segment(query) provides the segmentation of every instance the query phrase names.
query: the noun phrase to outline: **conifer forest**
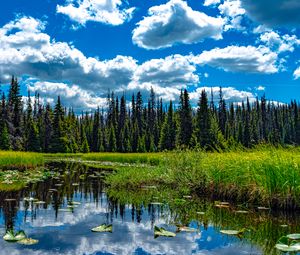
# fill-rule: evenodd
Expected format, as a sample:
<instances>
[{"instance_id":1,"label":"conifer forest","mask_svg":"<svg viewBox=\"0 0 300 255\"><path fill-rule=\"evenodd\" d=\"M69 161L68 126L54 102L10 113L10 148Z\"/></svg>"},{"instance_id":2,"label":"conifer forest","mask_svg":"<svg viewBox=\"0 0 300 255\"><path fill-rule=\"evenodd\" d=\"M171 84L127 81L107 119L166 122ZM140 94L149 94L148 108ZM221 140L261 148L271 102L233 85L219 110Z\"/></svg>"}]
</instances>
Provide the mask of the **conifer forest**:
<instances>
[{"instance_id":1,"label":"conifer forest","mask_svg":"<svg viewBox=\"0 0 300 255\"><path fill-rule=\"evenodd\" d=\"M225 151L229 149L242 147L250 148L260 144L268 144L276 146L300 145L300 104L293 100L288 104L273 103L264 96L253 102L246 101L239 104L229 103L224 99L221 86L218 98L208 97L208 92L203 90L199 98L197 106L192 107L187 89L182 89L177 106L173 102L163 103L162 99L157 97L152 88L149 98L144 98L140 92L133 94L130 102L126 101L125 96L116 97L113 92L108 94L106 107L99 108L93 112L76 113L72 108L65 108L59 96L53 108L50 104L43 105L38 93L32 96L28 92L28 101L24 102L20 93L20 87L17 78L12 77L9 91L7 95L3 93L0 108L0 150L11 150L52 153L103 152L153 152L177 149L190 149L199 148L210 151Z\"/></svg>"}]
</instances>

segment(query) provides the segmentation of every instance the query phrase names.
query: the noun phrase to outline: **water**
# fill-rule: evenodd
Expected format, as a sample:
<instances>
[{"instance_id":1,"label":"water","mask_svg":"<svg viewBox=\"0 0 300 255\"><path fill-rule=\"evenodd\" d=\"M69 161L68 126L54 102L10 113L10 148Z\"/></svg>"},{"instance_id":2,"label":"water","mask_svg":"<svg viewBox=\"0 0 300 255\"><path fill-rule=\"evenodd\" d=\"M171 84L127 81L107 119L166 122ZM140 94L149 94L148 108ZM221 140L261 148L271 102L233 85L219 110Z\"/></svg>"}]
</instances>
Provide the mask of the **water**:
<instances>
[{"instance_id":1,"label":"water","mask_svg":"<svg viewBox=\"0 0 300 255\"><path fill-rule=\"evenodd\" d=\"M7 229L24 230L28 237L39 240L38 245L26 246L16 243L11 243L0 240L0 254L19 255L32 255L49 254L57 255L66 254L70 255L131 254L185 254L212 255L219 254L223 255L248 254L256 255L261 254L279 254L273 247L279 237L292 231L297 231L298 218L294 215L273 215L268 212L258 212L247 214L238 214L229 209L216 208L213 204L202 200L178 199L167 198L170 202L161 204L149 204L149 201L161 201L165 194L161 193L154 189L148 190L142 190L137 193L131 192L113 192L115 198L108 198L103 180L103 171L92 169L77 163L52 164L48 167L53 171L61 174L44 182L35 183L21 191L11 192L0 192L0 232L3 236ZM154 225L164 227L170 231L176 232L175 223L180 223L199 230L193 233L179 232L175 238L162 237L154 238ZM245 227L251 230L241 237L229 236L220 233L220 229L238 229ZM93 233L91 229L104 223L113 225L113 233ZM28 196L45 202L45 204L36 204L31 201L24 201ZM81 202L77 207L68 209L67 205L70 201ZM7 198L15 198L17 201L6 201ZM57 189L57 191L49 191L49 189ZM280 226L287 223L288 227Z\"/></svg>"}]
</instances>

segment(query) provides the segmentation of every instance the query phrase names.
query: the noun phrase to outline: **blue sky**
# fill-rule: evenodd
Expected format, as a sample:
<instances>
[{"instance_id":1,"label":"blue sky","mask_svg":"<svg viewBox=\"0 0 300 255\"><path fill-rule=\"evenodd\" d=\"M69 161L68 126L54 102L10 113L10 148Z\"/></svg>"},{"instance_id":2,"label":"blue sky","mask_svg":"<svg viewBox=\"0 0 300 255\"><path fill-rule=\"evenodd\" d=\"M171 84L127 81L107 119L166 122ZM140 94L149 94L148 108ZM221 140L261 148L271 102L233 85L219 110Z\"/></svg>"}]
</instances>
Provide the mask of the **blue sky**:
<instances>
[{"instance_id":1,"label":"blue sky","mask_svg":"<svg viewBox=\"0 0 300 255\"><path fill-rule=\"evenodd\" d=\"M234 102L240 102L248 97L252 100L266 92L268 99L280 102L288 102L292 99L300 100L300 65L299 56L300 50L299 19L300 2L296 0L194 0L146 1L130 0L126 1L118 0L13 0L3 2L0 12L0 84L7 84L12 73L19 77L24 95L28 89L33 93L37 90L46 101L52 102L61 94L64 103L77 109L93 109L104 104L108 90L113 91L117 94L125 94L129 99L133 92L141 91L146 96L152 86L156 93L166 101L177 99L181 88L188 88L192 101L195 105L203 88L216 94L219 86L223 87L225 99Z\"/></svg>"}]
</instances>

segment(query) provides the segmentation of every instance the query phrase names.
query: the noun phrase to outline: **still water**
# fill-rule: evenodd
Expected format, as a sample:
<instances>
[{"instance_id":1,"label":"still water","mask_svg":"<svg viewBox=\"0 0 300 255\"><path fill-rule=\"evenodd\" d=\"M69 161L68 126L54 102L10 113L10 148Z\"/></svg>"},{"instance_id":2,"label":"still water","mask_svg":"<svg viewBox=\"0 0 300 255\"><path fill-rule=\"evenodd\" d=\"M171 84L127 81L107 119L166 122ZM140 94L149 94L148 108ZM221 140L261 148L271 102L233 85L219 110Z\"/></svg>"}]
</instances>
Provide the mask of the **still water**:
<instances>
[{"instance_id":1,"label":"still water","mask_svg":"<svg viewBox=\"0 0 300 255\"><path fill-rule=\"evenodd\" d=\"M216 208L214 204L190 198L180 198L174 199L168 198L170 202L165 201L161 192L154 189L142 190L136 194L129 192L113 192L108 194L103 180L107 171L99 169L93 169L78 163L54 163L48 165L54 176L45 181L32 184L21 191L7 192L0 192L0 232L3 237L7 229L11 229L15 231L24 230L27 236L39 240L37 244L30 246L7 242L0 238L0 255L37 255L43 254L60 255L64 254L73 255L128 254L182 254L221 255L250 254L254 255L263 254L280 254L273 247L280 236L299 230L298 218L294 215L275 215L267 211L259 211L251 210L247 213L238 214L229 208ZM154 238L154 226L163 227L169 231L176 232L176 224L182 224L196 229L196 232L177 232L176 237L160 237ZM220 229L238 229L247 228L246 233L239 237L227 235L220 233ZM96 233L90 230L102 224L112 224L113 232Z\"/></svg>"}]
</instances>

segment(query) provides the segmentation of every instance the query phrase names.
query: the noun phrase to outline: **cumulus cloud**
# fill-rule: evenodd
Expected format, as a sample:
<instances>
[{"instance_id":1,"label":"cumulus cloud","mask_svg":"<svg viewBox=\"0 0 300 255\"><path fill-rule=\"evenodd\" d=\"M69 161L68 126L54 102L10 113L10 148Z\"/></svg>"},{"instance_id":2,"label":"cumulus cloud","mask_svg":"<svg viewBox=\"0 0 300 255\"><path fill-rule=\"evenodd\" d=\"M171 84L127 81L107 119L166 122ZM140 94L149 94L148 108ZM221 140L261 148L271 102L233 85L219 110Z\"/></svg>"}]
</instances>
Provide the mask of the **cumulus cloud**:
<instances>
[{"instance_id":1,"label":"cumulus cloud","mask_svg":"<svg viewBox=\"0 0 300 255\"><path fill-rule=\"evenodd\" d=\"M86 89L94 91L103 92L129 83L134 71L137 66L136 61L132 57L124 56L116 56L114 59L101 61L95 58L87 58L82 52L75 48L64 42L56 42L50 38L50 36L42 32L43 27L43 23L30 17L24 17L9 23L0 29L0 72L2 81L4 81L12 74L20 76L25 74L43 80L60 80L67 81L73 84L80 84Z\"/></svg>"},{"instance_id":2,"label":"cumulus cloud","mask_svg":"<svg viewBox=\"0 0 300 255\"><path fill-rule=\"evenodd\" d=\"M103 60L85 56L82 52L66 42L57 42L44 32L45 25L42 21L28 17L20 17L0 28L0 76L1 82L8 82L12 74L22 77L31 77L25 80L31 91L37 91L50 102L55 102L57 95L61 95L64 103L77 109L93 109L104 104L108 90L120 93L124 91L133 92L141 91L146 97L152 87L163 100L177 100L181 88L188 88L192 93L194 88L198 86L200 82L199 74L197 68L207 64L211 66L234 72L239 71L244 72L273 73L278 71L276 64L277 54L262 46L257 48L252 46L245 47L231 46L221 49L214 49L195 56L191 54L184 56L177 54L158 59L151 59L141 64L130 56L117 56L113 59Z\"/></svg>"},{"instance_id":3,"label":"cumulus cloud","mask_svg":"<svg viewBox=\"0 0 300 255\"><path fill-rule=\"evenodd\" d=\"M156 49L170 47L173 45L178 43L189 44L200 42L207 38L211 38L217 40L222 39L223 26L224 22L222 18L211 17L201 12L195 11L187 5L187 3L181 0L172 0L167 3L157 6L151 7L148 12L149 15L139 22L133 32L132 41L140 47L148 49Z\"/></svg>"},{"instance_id":4,"label":"cumulus cloud","mask_svg":"<svg viewBox=\"0 0 300 255\"><path fill-rule=\"evenodd\" d=\"M273 31L269 31L264 33L260 35L260 41L264 43L270 48L280 53L283 52L290 51L288 52L293 52L296 46L300 45L300 41L297 37L296 35L290 35L286 34L282 36L280 36L278 32Z\"/></svg>"},{"instance_id":5,"label":"cumulus cloud","mask_svg":"<svg viewBox=\"0 0 300 255\"><path fill-rule=\"evenodd\" d=\"M249 0L241 0L242 7L246 9L247 14L254 20L267 25L275 27L288 26L299 26L300 22L300 14L299 16L300 8L300 0L255 0L257 1Z\"/></svg>"},{"instance_id":6,"label":"cumulus cloud","mask_svg":"<svg viewBox=\"0 0 300 255\"><path fill-rule=\"evenodd\" d=\"M67 5L57 5L57 12L68 16L72 20L76 22L81 25L85 25L87 21L91 21L98 22L113 25L121 25L126 21L130 20L135 9L134 7L130 8L123 8L125 2L121 0L69 0L71 1L66 1Z\"/></svg>"},{"instance_id":7,"label":"cumulus cloud","mask_svg":"<svg viewBox=\"0 0 300 255\"><path fill-rule=\"evenodd\" d=\"M203 5L205 6L209 6L219 4L221 0L205 0Z\"/></svg>"},{"instance_id":8,"label":"cumulus cloud","mask_svg":"<svg viewBox=\"0 0 300 255\"><path fill-rule=\"evenodd\" d=\"M58 96L60 96L62 101L67 105L77 111L88 109L94 109L98 107L105 106L106 102L105 98L98 96L81 88L77 85L69 85L64 83L46 82L37 81L28 85L28 89L33 92L38 92L42 98L49 102L55 102Z\"/></svg>"},{"instance_id":9,"label":"cumulus cloud","mask_svg":"<svg viewBox=\"0 0 300 255\"><path fill-rule=\"evenodd\" d=\"M256 100L256 96L252 93L251 92L238 90L233 87L222 87L222 90L223 96L227 103L240 103L244 101L245 102L248 98L250 102L254 102ZM208 96L209 100L210 100L212 93L215 100L218 100L219 96L220 86L208 87L203 86L205 87L200 87L195 90L194 92L190 93L190 98L194 103L195 104L197 103L200 97L202 91L205 90Z\"/></svg>"},{"instance_id":10,"label":"cumulus cloud","mask_svg":"<svg viewBox=\"0 0 300 255\"><path fill-rule=\"evenodd\" d=\"M294 71L293 75L295 80L300 78L300 67L299 67Z\"/></svg>"},{"instance_id":11,"label":"cumulus cloud","mask_svg":"<svg viewBox=\"0 0 300 255\"><path fill-rule=\"evenodd\" d=\"M240 0L225 0L223 3L218 6L218 8L220 11L220 13L226 17L226 21L225 30L234 29L242 30L245 28L241 25L243 17L243 16L245 13L246 12L244 8L241 7L241 3Z\"/></svg>"},{"instance_id":12,"label":"cumulus cloud","mask_svg":"<svg viewBox=\"0 0 300 255\"><path fill-rule=\"evenodd\" d=\"M255 89L258 91L265 91L265 87L260 85L261 86L256 87Z\"/></svg>"},{"instance_id":13,"label":"cumulus cloud","mask_svg":"<svg viewBox=\"0 0 300 255\"><path fill-rule=\"evenodd\" d=\"M264 46L255 47L253 46L229 46L225 48L216 48L209 51L205 51L199 55L194 57L194 62L201 65L207 65L225 70L225 71L236 72L261 73L269 74L276 73L280 70L277 66L277 60L278 56L277 53L273 52L268 48Z\"/></svg>"}]
</instances>

